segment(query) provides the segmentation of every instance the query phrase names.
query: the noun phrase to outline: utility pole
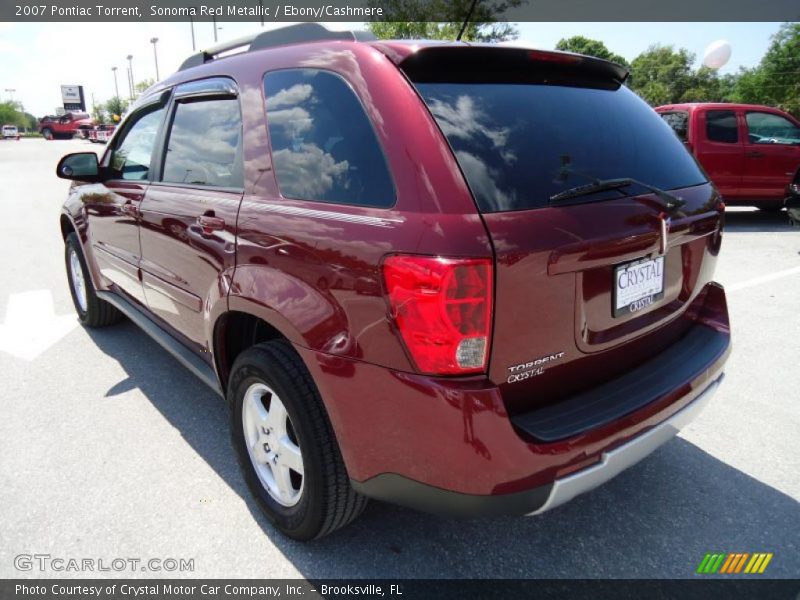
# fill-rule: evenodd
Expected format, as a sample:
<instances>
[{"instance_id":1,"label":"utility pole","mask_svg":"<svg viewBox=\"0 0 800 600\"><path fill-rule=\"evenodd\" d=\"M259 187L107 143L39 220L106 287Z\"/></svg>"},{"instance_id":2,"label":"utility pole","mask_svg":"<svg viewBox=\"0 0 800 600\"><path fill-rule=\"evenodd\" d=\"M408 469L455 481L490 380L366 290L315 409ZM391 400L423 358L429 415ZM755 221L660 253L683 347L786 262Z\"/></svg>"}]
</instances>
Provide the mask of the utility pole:
<instances>
[{"instance_id":1,"label":"utility pole","mask_svg":"<svg viewBox=\"0 0 800 600\"><path fill-rule=\"evenodd\" d=\"M134 78L132 68L132 60L133 56L128 54L127 59L129 63L129 77L130 95L130 99L133 100L134 98L134 88L135 90L134 82Z\"/></svg>"},{"instance_id":2,"label":"utility pole","mask_svg":"<svg viewBox=\"0 0 800 600\"><path fill-rule=\"evenodd\" d=\"M159 40L157 37L154 37L149 40L153 44L154 54L155 65L156 77L156 82L160 80L157 55L156 45Z\"/></svg>"},{"instance_id":3,"label":"utility pole","mask_svg":"<svg viewBox=\"0 0 800 600\"><path fill-rule=\"evenodd\" d=\"M116 70L117 72L117 67L115 66L111 68L114 76L115 91L116 97L119 98L119 94L118 85L117 75Z\"/></svg>"}]
</instances>

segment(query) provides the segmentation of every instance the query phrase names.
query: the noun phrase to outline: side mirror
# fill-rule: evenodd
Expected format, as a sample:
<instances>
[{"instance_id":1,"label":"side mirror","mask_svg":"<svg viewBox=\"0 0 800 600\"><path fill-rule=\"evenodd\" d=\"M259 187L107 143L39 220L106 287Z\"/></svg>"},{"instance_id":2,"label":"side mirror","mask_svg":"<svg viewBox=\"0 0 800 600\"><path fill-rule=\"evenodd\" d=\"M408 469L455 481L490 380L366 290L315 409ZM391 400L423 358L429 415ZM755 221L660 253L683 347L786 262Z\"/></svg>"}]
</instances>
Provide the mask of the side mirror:
<instances>
[{"instance_id":1,"label":"side mirror","mask_svg":"<svg viewBox=\"0 0 800 600\"><path fill-rule=\"evenodd\" d=\"M56 173L59 178L71 180L88 181L98 181L99 177L99 165L97 155L93 152L82 152L65 155L59 162L56 169Z\"/></svg>"}]
</instances>

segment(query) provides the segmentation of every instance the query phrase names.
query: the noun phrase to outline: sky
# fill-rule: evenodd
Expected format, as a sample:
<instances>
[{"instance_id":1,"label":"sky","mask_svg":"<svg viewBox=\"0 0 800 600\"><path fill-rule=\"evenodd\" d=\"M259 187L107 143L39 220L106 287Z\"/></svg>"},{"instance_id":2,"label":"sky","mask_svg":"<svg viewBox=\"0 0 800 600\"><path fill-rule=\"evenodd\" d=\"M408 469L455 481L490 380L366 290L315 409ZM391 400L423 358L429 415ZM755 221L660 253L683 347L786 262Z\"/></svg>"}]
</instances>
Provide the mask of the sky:
<instances>
[{"instance_id":1,"label":"sky","mask_svg":"<svg viewBox=\"0 0 800 600\"><path fill-rule=\"evenodd\" d=\"M27 111L37 116L52 114L61 103L60 85L83 85L88 106L93 99L100 103L116 94L112 67L117 66L117 81L121 97L128 93L126 55L132 55L133 74L136 81L155 77L155 62L150 38L159 37L157 45L159 72L162 78L175 71L183 60L192 53L191 23L18 23L0 22L0 98L21 101ZM757 65L769 44L770 36L778 30L780 23L522 23L518 24L519 38L537 48L552 49L559 39L579 35L603 41L610 50L630 60L654 43L685 47L698 57L698 64L707 45L719 39L728 39L733 49L731 60L720 72L735 72L740 66L749 67ZM218 42L233 39L260 29L259 23L217 23ZM197 49L214 45L213 23L194 23ZM331 29L363 29L363 23L330 23Z\"/></svg>"}]
</instances>

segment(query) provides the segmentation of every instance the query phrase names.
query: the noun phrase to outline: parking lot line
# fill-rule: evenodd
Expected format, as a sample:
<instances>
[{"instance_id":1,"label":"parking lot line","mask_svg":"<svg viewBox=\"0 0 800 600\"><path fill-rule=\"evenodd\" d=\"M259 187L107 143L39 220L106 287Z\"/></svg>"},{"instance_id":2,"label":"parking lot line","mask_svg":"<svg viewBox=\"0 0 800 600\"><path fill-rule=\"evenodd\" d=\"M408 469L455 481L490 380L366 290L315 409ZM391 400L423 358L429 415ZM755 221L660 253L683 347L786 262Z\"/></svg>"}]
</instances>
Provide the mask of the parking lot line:
<instances>
[{"instance_id":1,"label":"parking lot line","mask_svg":"<svg viewBox=\"0 0 800 600\"><path fill-rule=\"evenodd\" d=\"M731 285L725 286L727 292L732 292L751 287L767 282L771 281L796 274L800 274L800 266L786 269L769 274L757 277Z\"/></svg>"}]
</instances>

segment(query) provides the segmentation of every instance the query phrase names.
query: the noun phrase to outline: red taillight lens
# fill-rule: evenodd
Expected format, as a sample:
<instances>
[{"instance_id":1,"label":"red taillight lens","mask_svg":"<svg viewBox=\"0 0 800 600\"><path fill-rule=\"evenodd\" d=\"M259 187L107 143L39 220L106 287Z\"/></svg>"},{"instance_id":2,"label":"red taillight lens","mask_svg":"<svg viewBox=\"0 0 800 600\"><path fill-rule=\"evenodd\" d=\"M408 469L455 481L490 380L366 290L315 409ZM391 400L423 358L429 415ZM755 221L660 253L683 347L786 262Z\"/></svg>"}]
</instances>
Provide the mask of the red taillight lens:
<instances>
[{"instance_id":1,"label":"red taillight lens","mask_svg":"<svg viewBox=\"0 0 800 600\"><path fill-rule=\"evenodd\" d=\"M492 309L492 261L488 259L457 259L397 255L386 258L383 267L383 273L393 318L412 359L420 371L429 374L465 374L485 371L488 360Z\"/></svg>"}]
</instances>

